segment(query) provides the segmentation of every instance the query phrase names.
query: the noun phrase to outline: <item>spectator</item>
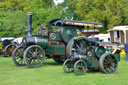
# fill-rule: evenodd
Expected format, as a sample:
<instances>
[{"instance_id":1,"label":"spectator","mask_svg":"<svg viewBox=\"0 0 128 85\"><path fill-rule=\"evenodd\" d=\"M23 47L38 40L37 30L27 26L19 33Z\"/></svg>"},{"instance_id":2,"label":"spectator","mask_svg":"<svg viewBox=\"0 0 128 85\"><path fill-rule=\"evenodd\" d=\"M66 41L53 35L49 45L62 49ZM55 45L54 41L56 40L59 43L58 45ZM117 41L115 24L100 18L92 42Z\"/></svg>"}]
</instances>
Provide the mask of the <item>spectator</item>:
<instances>
[{"instance_id":1,"label":"spectator","mask_svg":"<svg viewBox=\"0 0 128 85\"><path fill-rule=\"evenodd\" d=\"M125 43L125 45L124 49L126 53L126 61L128 61L128 43Z\"/></svg>"}]
</instances>

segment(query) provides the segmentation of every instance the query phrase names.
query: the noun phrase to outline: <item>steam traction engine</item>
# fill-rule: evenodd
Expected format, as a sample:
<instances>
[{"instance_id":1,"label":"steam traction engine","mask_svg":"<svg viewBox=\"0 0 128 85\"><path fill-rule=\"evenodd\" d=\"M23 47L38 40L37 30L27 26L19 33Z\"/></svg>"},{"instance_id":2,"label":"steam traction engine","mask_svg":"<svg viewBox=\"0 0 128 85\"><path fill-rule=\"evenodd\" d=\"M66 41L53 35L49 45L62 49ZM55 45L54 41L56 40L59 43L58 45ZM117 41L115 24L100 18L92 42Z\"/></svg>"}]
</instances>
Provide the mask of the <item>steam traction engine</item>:
<instances>
[{"instance_id":1,"label":"steam traction engine","mask_svg":"<svg viewBox=\"0 0 128 85\"><path fill-rule=\"evenodd\" d=\"M30 68L38 67L42 65L44 63L45 57L49 58L53 58L57 63L63 63L65 60L64 67L64 71L67 72L74 72L79 74L84 73L86 72L86 68L88 68L90 70L98 70L99 68L106 73L112 73L116 71L118 65L119 57L118 57L113 54L105 54L106 49L102 46L98 46L100 45L94 41L89 40L87 37L77 35L81 33L79 32L84 29L85 26L90 27L90 26L95 27L102 27L102 24L93 22L87 22L70 20L56 19L53 20L49 22L49 25L58 27L61 28L54 32L52 30L48 30L40 28L38 31L37 35L32 35L32 31L31 27L32 21L32 14L30 11L28 14L28 26L27 35L23 38L22 42L22 46L17 47L14 51L12 57L14 63L18 66L22 66L26 65ZM80 72L82 73L77 73Z\"/></svg>"},{"instance_id":2,"label":"steam traction engine","mask_svg":"<svg viewBox=\"0 0 128 85\"><path fill-rule=\"evenodd\" d=\"M22 42L22 46L17 47L14 51L12 57L14 64L16 64L18 66L22 66L26 65L31 68L38 67L42 65L45 59L45 57L49 58L53 58L57 63L63 63L66 58L66 47L68 43L73 37L77 36L77 31L76 33L77 28L79 28L82 26L78 26L71 23L76 21L63 20L61 19L55 19L49 22L49 25L54 26L62 27L62 29L59 29L55 32L51 31L53 30L48 30L40 28L37 33L37 35L32 35L32 31L31 27L32 23L32 14L30 11L28 14L27 21L28 25L27 34L23 39Z\"/></svg>"},{"instance_id":3,"label":"steam traction engine","mask_svg":"<svg viewBox=\"0 0 128 85\"><path fill-rule=\"evenodd\" d=\"M91 71L96 71L100 70L105 73L113 73L117 70L118 64L119 60L120 62L120 58L119 54L106 53L106 49L102 46L98 45L100 44L94 41L90 41L88 38L82 37L74 37L74 38L70 40L67 46L66 50L68 58L64 63L63 65L63 69L65 73L70 73L74 72L76 76L77 75L82 75L86 73L87 69Z\"/></svg>"},{"instance_id":4,"label":"steam traction engine","mask_svg":"<svg viewBox=\"0 0 128 85\"><path fill-rule=\"evenodd\" d=\"M12 54L13 50L17 47L16 44L13 43L14 38L9 38L11 39L7 38L3 39L1 37L0 42L0 55L5 56L3 57L8 57L12 56Z\"/></svg>"}]
</instances>

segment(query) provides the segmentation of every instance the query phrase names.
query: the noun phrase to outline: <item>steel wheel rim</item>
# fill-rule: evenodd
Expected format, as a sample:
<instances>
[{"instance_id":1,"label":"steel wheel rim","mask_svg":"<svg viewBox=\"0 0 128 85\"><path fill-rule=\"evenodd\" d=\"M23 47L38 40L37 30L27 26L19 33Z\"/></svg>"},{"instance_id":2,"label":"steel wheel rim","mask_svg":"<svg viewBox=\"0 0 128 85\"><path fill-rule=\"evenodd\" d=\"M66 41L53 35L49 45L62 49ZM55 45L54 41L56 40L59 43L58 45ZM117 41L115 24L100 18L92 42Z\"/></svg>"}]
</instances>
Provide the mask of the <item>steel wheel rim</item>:
<instances>
[{"instance_id":1,"label":"steel wheel rim","mask_svg":"<svg viewBox=\"0 0 128 85\"><path fill-rule=\"evenodd\" d=\"M33 68L40 67L43 63L45 58L44 53L44 52L41 48L37 47L31 47L30 49L26 50L26 52L24 56L25 63L26 63L29 68Z\"/></svg>"},{"instance_id":2,"label":"steel wheel rim","mask_svg":"<svg viewBox=\"0 0 128 85\"><path fill-rule=\"evenodd\" d=\"M7 56L11 56L13 51L14 51L14 50L16 46L14 45L9 46L6 50L6 52Z\"/></svg>"},{"instance_id":3,"label":"steel wheel rim","mask_svg":"<svg viewBox=\"0 0 128 85\"><path fill-rule=\"evenodd\" d=\"M109 73L109 74L113 73L117 70L118 64L118 62L114 55L110 54L108 54L104 59L102 63L103 65L103 67L102 67L105 73Z\"/></svg>"},{"instance_id":4,"label":"steel wheel rim","mask_svg":"<svg viewBox=\"0 0 128 85\"><path fill-rule=\"evenodd\" d=\"M67 59L64 63L63 65L63 69L65 73L72 73L74 69L73 68L73 61L72 63L71 59Z\"/></svg>"},{"instance_id":5,"label":"steel wheel rim","mask_svg":"<svg viewBox=\"0 0 128 85\"><path fill-rule=\"evenodd\" d=\"M75 63L74 67L74 71L75 75L84 75L86 73L87 69L87 65L83 60L79 60Z\"/></svg>"},{"instance_id":6,"label":"steel wheel rim","mask_svg":"<svg viewBox=\"0 0 128 85\"><path fill-rule=\"evenodd\" d=\"M23 57L23 51L24 53L23 47L17 47L14 51L12 57L12 58L14 62L17 66L24 66L25 65Z\"/></svg>"}]
</instances>

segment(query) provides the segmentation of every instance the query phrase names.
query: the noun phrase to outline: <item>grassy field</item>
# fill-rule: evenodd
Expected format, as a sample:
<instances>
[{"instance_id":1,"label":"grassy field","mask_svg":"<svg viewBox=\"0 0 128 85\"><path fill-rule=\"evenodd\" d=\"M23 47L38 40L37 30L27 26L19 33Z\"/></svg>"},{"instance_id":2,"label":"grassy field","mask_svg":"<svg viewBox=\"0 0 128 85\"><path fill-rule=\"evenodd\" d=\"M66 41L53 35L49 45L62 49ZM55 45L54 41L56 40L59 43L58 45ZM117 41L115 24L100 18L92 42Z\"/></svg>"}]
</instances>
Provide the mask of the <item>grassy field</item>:
<instances>
[{"instance_id":1,"label":"grassy field","mask_svg":"<svg viewBox=\"0 0 128 85\"><path fill-rule=\"evenodd\" d=\"M75 76L72 72L71 74L67 74L63 72L62 65L59 65L51 59L45 61L45 63L42 67L33 69L30 69L25 66L23 67L18 67L14 65L11 58L0 57L0 85L128 85L128 62L123 58L122 57L120 64L119 62L119 67L117 71L119 73L117 74L105 74L101 72L91 72L87 71L86 75L80 76Z\"/></svg>"}]
</instances>

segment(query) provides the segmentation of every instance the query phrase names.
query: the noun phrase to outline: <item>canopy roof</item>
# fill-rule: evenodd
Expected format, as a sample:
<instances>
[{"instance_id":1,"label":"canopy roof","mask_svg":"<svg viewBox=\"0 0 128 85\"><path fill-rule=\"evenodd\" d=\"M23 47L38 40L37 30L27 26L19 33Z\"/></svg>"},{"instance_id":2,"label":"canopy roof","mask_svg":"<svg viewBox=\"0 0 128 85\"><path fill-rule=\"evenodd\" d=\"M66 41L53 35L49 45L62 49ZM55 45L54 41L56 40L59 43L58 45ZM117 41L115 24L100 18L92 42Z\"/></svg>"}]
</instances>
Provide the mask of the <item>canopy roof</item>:
<instances>
[{"instance_id":1,"label":"canopy roof","mask_svg":"<svg viewBox=\"0 0 128 85\"><path fill-rule=\"evenodd\" d=\"M108 32L111 31L123 31L128 30L128 26L116 26L114 27L113 28L113 29L108 30Z\"/></svg>"},{"instance_id":2,"label":"canopy roof","mask_svg":"<svg viewBox=\"0 0 128 85\"><path fill-rule=\"evenodd\" d=\"M83 27L87 26L90 27L90 26L95 27L103 27L103 24L94 22L87 22L74 20L70 20L58 19L54 19L50 21L49 24L49 25L54 26L70 26Z\"/></svg>"}]
</instances>

